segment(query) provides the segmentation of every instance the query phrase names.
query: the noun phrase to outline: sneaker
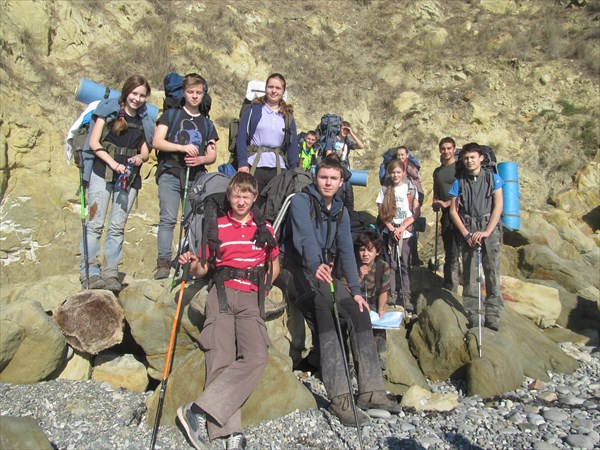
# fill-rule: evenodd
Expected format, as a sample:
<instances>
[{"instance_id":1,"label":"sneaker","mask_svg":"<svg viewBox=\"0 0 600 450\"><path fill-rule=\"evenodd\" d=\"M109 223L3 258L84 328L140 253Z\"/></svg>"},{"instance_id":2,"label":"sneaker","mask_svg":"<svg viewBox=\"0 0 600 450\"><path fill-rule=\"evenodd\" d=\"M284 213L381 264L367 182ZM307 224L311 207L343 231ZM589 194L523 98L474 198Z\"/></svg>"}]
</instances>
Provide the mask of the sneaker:
<instances>
[{"instance_id":1,"label":"sneaker","mask_svg":"<svg viewBox=\"0 0 600 450\"><path fill-rule=\"evenodd\" d=\"M122 290L122 286L120 282L117 277L110 277L105 280L104 279L105 283L104 289L109 290L116 294L117 294Z\"/></svg>"},{"instance_id":2,"label":"sneaker","mask_svg":"<svg viewBox=\"0 0 600 450\"><path fill-rule=\"evenodd\" d=\"M159 258L158 260L157 258L157 265L155 269L154 279L156 280L165 279L169 277L171 268L170 263L170 261L166 259Z\"/></svg>"},{"instance_id":3,"label":"sneaker","mask_svg":"<svg viewBox=\"0 0 600 450\"><path fill-rule=\"evenodd\" d=\"M210 448L206 424L206 415L193 403L180 406L177 410L177 416L186 433L189 440L197 450L206 450ZM197 412L192 411L193 407Z\"/></svg>"},{"instance_id":4,"label":"sneaker","mask_svg":"<svg viewBox=\"0 0 600 450\"><path fill-rule=\"evenodd\" d=\"M401 406L396 402L389 399L384 391L376 391L372 392L360 393L357 399L357 406L363 410L374 409L381 409L394 414L397 414L401 412Z\"/></svg>"},{"instance_id":5,"label":"sneaker","mask_svg":"<svg viewBox=\"0 0 600 450\"><path fill-rule=\"evenodd\" d=\"M232 434L227 438L226 443L226 450L244 450L246 447L246 439L243 433L236 432Z\"/></svg>"},{"instance_id":6,"label":"sneaker","mask_svg":"<svg viewBox=\"0 0 600 450\"><path fill-rule=\"evenodd\" d=\"M333 398L329 407L329 411L333 414L338 417L341 423L346 426L356 426L356 422L351 401L350 394L345 394ZM370 419L368 415L359 409L356 409L359 426L364 426L370 424Z\"/></svg>"},{"instance_id":7,"label":"sneaker","mask_svg":"<svg viewBox=\"0 0 600 450\"><path fill-rule=\"evenodd\" d=\"M82 289L105 289L105 280L103 280L100 276L96 275L93 276L89 277L89 281L87 284L87 288L86 287L86 279L81 280Z\"/></svg>"}]
</instances>

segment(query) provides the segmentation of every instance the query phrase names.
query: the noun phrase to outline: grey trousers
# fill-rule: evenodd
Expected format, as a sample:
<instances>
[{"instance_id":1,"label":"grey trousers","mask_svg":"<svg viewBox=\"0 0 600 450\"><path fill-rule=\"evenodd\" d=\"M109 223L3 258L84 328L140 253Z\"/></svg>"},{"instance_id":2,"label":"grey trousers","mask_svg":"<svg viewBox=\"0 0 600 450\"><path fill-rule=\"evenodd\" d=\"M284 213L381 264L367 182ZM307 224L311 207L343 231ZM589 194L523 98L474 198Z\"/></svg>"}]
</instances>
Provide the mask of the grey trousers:
<instances>
[{"instance_id":1,"label":"grey trousers","mask_svg":"<svg viewBox=\"0 0 600 450\"><path fill-rule=\"evenodd\" d=\"M485 277L486 297L483 303L485 317L491 319L499 319L502 310L504 305L500 288L500 263L501 241L502 238L500 230L497 229L492 232L490 236L484 240L481 251L481 260L483 273ZM463 305L468 315L473 315L477 314L478 308L478 292L479 286L477 278L478 272L476 248L471 248L464 240L460 242L463 262Z\"/></svg>"},{"instance_id":2,"label":"grey trousers","mask_svg":"<svg viewBox=\"0 0 600 450\"><path fill-rule=\"evenodd\" d=\"M313 342L319 346L321 371L323 380L329 400L349 392L339 338L333 313L333 300L329 285L315 280L313 276L291 259L286 259L283 269L275 284L289 294L287 298L299 308L313 332ZM341 326L346 327L350 341L350 347L356 369L359 393L364 393L386 390L368 311L364 309L362 314L348 290L339 279L334 277L335 294L340 303L339 312Z\"/></svg>"},{"instance_id":3,"label":"grey trousers","mask_svg":"<svg viewBox=\"0 0 600 450\"><path fill-rule=\"evenodd\" d=\"M450 216L448 211L443 211L441 218L441 233L445 256L445 260L443 268L444 276L444 285L443 287L453 292L457 292L459 281L459 260L460 254L457 241L458 238L456 234L455 228L451 221Z\"/></svg>"},{"instance_id":4,"label":"grey trousers","mask_svg":"<svg viewBox=\"0 0 600 450\"><path fill-rule=\"evenodd\" d=\"M235 432L241 432L241 407L250 395L258 382L267 364L268 356L269 339L265 324L260 315L256 292L247 293L225 287L229 307L226 313L219 312L219 308L216 287L209 292L206 305L206 321L200 336L200 345L205 352L206 374L206 382L204 392L194 402L208 414L207 428L210 439L227 436Z\"/></svg>"}]
</instances>

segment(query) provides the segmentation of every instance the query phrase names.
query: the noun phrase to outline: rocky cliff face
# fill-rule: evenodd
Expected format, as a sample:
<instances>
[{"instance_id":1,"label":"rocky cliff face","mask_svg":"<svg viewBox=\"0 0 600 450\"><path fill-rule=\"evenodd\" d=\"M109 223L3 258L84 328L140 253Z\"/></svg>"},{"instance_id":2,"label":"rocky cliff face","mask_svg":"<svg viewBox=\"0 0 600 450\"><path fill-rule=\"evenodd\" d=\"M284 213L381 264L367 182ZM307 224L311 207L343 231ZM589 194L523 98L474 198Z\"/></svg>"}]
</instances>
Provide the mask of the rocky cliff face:
<instances>
[{"instance_id":1,"label":"rocky cliff face","mask_svg":"<svg viewBox=\"0 0 600 450\"><path fill-rule=\"evenodd\" d=\"M446 134L455 137L459 145L473 140L493 146L499 159L519 162L523 232L511 234L506 246L504 272L517 277L554 279L571 292L598 301L598 223L599 64L598 2L575 2L585 6L567 8L568 2L522 2L503 0L386 2L373 0L329 2L211 1L52 1L2 0L0 47L0 190L2 198L0 241L1 284L32 282L54 275L77 273L80 230L77 168L66 164L63 145L67 129L84 106L74 101L74 90L82 76L117 89L128 75L139 72L149 78L154 89L150 102L162 105L162 77L170 70L199 72L208 79L213 100L212 117L222 138L218 145L219 163L227 159L227 123L237 114L247 79L263 79L272 71L284 72L300 130L312 129L325 112L337 112L349 120L367 146L354 156L354 167L372 169L369 187L357 189L357 207L373 211L378 182L375 175L382 152L392 145L412 145L423 166L421 174L426 191L426 214L431 224L431 174L437 163L437 141ZM128 223L122 270L135 277L150 278L155 260L158 207L156 187L152 175L145 183ZM431 250L434 233L428 230L419 240L425 258ZM150 174L152 164L147 164L142 175Z\"/></svg>"}]
</instances>

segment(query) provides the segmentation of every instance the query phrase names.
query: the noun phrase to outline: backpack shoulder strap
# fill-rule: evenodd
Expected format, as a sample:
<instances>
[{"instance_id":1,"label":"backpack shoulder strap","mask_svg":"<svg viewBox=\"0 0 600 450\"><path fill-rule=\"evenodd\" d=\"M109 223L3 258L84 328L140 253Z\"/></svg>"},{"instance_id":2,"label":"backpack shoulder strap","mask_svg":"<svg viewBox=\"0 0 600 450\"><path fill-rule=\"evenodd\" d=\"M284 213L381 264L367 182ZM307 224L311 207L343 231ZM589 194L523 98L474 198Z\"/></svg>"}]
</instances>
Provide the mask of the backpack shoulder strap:
<instances>
[{"instance_id":1,"label":"backpack shoulder strap","mask_svg":"<svg viewBox=\"0 0 600 450\"><path fill-rule=\"evenodd\" d=\"M167 111L167 115L168 123L167 122L168 130L166 138L169 142L173 142L172 141L175 131L176 133L175 126L181 115L181 108L172 108Z\"/></svg>"},{"instance_id":2,"label":"backpack shoulder strap","mask_svg":"<svg viewBox=\"0 0 600 450\"><path fill-rule=\"evenodd\" d=\"M283 153L286 153L288 148L291 143L291 124L294 119L294 118L292 113L287 113L284 117L284 138L282 148Z\"/></svg>"}]
</instances>

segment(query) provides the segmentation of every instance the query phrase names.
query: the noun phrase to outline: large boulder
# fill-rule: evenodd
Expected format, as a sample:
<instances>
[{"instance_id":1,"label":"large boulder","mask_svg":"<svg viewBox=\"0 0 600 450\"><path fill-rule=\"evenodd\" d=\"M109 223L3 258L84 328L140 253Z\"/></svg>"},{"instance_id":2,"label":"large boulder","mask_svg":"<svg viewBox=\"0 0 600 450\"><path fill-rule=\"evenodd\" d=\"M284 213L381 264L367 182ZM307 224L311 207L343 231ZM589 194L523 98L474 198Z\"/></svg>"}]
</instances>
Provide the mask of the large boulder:
<instances>
[{"instance_id":1,"label":"large boulder","mask_svg":"<svg viewBox=\"0 0 600 450\"><path fill-rule=\"evenodd\" d=\"M536 244L524 245L519 249L521 260L522 268L529 278L534 278L554 280L571 291L577 293L585 298L596 300L599 296L599 280L597 267L593 267L581 262L576 261L563 258L554 253L551 249L543 245Z\"/></svg>"},{"instance_id":2,"label":"large boulder","mask_svg":"<svg viewBox=\"0 0 600 450\"><path fill-rule=\"evenodd\" d=\"M36 283L27 282L19 283L9 286L4 287L0 292L0 304L8 304L25 301L36 301L40 303L43 309L47 312L55 310L64 303L66 298L80 290L80 284L78 274L72 274L70 275L60 275L50 276L43 279Z\"/></svg>"},{"instance_id":3,"label":"large boulder","mask_svg":"<svg viewBox=\"0 0 600 450\"><path fill-rule=\"evenodd\" d=\"M384 378L387 390L397 394L404 392L413 385L417 385L425 389L429 389L427 381L420 369L417 361L411 352L406 337L406 330L403 324L399 330L386 330L386 368L384 372Z\"/></svg>"},{"instance_id":4,"label":"large boulder","mask_svg":"<svg viewBox=\"0 0 600 450\"><path fill-rule=\"evenodd\" d=\"M14 325L9 326L12 331L8 334L1 333L0 350L0 355L12 355L0 373L0 382L11 383L34 383L44 379L54 372L60 367L64 358L66 346L66 341L61 331L51 318L46 314L38 302L26 301L3 306L0 315L0 321L3 325L11 321ZM19 331L20 327L24 332Z\"/></svg>"},{"instance_id":5,"label":"large boulder","mask_svg":"<svg viewBox=\"0 0 600 450\"><path fill-rule=\"evenodd\" d=\"M427 307L420 313L418 322L414 325L409 339L412 352L418 360L421 369L426 377L434 381L445 380L456 375L470 359L465 349L464 340L467 329L465 316L462 307L458 301L450 292L443 289L433 289L425 292L423 297L427 299Z\"/></svg>"},{"instance_id":6,"label":"large boulder","mask_svg":"<svg viewBox=\"0 0 600 450\"><path fill-rule=\"evenodd\" d=\"M71 357L67 360L62 368L60 368L57 377L59 379L75 381L84 381L90 379L92 372L92 367L91 356L85 353L74 351Z\"/></svg>"},{"instance_id":7,"label":"large boulder","mask_svg":"<svg viewBox=\"0 0 600 450\"><path fill-rule=\"evenodd\" d=\"M144 392L148 385L148 377L146 367L132 355L120 355L109 352L96 356L94 363L94 368L92 374L92 379L100 381L105 381L117 388L123 388L135 392Z\"/></svg>"},{"instance_id":8,"label":"large boulder","mask_svg":"<svg viewBox=\"0 0 600 450\"><path fill-rule=\"evenodd\" d=\"M180 291L179 287L171 289L169 285L170 280L159 282L152 280L139 280L132 283L121 292L119 298L124 310L125 316L135 342L142 347L148 363L148 376L158 380L162 378ZM197 348L196 342L199 338L201 328L204 322L204 316L194 308L190 306L190 302L196 293L201 290L206 291L206 287L196 283L188 285L184 290L182 300L182 305L173 356L173 368L177 367L186 355Z\"/></svg>"},{"instance_id":9,"label":"large boulder","mask_svg":"<svg viewBox=\"0 0 600 450\"><path fill-rule=\"evenodd\" d=\"M2 416L2 425L0 428L0 448L5 449L24 449L51 450L55 448L50 442L43 432L34 418L30 416L20 417Z\"/></svg>"},{"instance_id":10,"label":"large boulder","mask_svg":"<svg viewBox=\"0 0 600 450\"><path fill-rule=\"evenodd\" d=\"M316 401L308 389L296 378L291 369L291 359L270 348L267 366L256 387L242 407L242 423L244 427L256 424L262 421L277 418L296 410L302 410L316 408ZM166 425L175 425L176 411L179 406L194 400L200 395L204 388L205 376L204 353L200 350L196 350L187 354L178 367L173 370L169 377L162 411L161 424ZM160 391L160 386L147 401L148 411L147 422L150 426L154 423ZM275 390L273 382L277 386Z\"/></svg>"},{"instance_id":11,"label":"large boulder","mask_svg":"<svg viewBox=\"0 0 600 450\"><path fill-rule=\"evenodd\" d=\"M15 322L8 320L0 319L0 370L1 372L12 359L19 347L25 336L25 330L22 326Z\"/></svg>"},{"instance_id":12,"label":"large boulder","mask_svg":"<svg viewBox=\"0 0 600 450\"><path fill-rule=\"evenodd\" d=\"M539 284L532 283L506 276L501 276L501 281L502 295L506 304L520 314L528 318L541 328L546 328L555 325L561 311L561 304L559 294L557 289Z\"/></svg>"},{"instance_id":13,"label":"large boulder","mask_svg":"<svg viewBox=\"0 0 600 450\"><path fill-rule=\"evenodd\" d=\"M544 380L548 380L548 372L571 373L577 366L576 360L568 356L533 323L507 306L502 313L499 333L483 327L481 342L477 328L467 329L465 316L459 303L448 291L436 289L424 292L423 301L427 301L427 306L422 310L417 324L415 324L410 335L411 349L426 377L435 381L450 378L466 379L469 395L479 395L483 397L491 397L514 389L521 385L524 376ZM478 343L481 344L482 358L478 356Z\"/></svg>"}]
</instances>

